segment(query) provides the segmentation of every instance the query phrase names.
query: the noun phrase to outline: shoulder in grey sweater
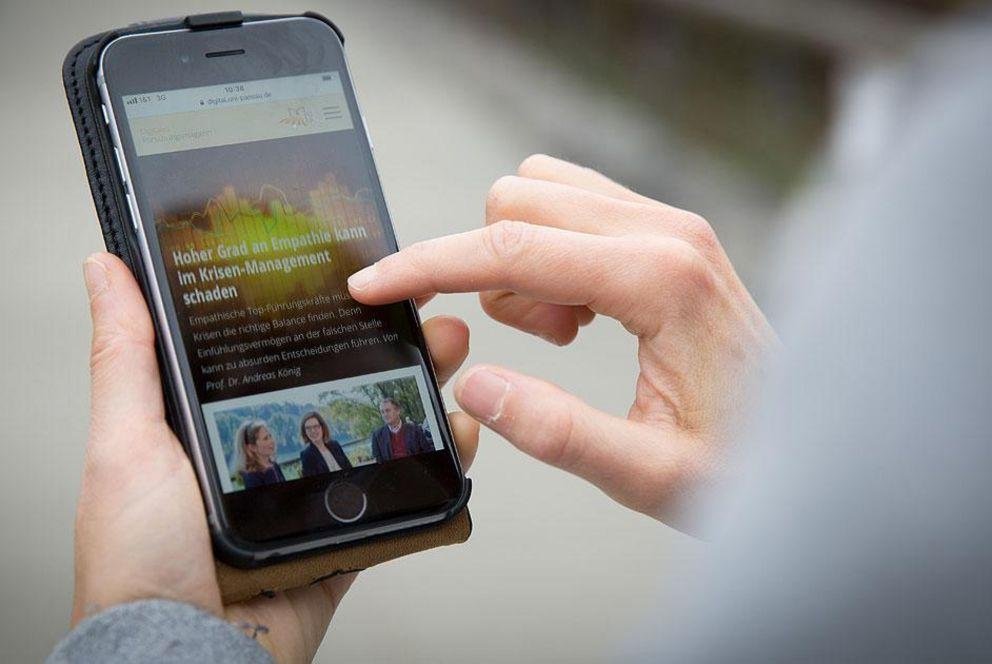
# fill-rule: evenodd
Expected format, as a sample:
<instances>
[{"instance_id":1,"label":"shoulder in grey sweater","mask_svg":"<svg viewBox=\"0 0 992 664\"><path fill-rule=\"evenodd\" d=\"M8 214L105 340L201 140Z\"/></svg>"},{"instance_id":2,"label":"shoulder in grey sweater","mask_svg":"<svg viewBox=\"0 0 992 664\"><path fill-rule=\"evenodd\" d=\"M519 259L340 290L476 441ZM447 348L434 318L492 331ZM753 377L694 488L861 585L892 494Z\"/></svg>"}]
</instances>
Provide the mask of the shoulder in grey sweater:
<instances>
[{"instance_id":1,"label":"shoulder in grey sweater","mask_svg":"<svg viewBox=\"0 0 992 664\"><path fill-rule=\"evenodd\" d=\"M83 621L59 643L47 660L48 664L102 663L121 664L174 664L192 662L255 664L271 664L272 660L262 646L232 625L211 614L184 603L164 600L143 600L113 607Z\"/></svg>"}]
</instances>

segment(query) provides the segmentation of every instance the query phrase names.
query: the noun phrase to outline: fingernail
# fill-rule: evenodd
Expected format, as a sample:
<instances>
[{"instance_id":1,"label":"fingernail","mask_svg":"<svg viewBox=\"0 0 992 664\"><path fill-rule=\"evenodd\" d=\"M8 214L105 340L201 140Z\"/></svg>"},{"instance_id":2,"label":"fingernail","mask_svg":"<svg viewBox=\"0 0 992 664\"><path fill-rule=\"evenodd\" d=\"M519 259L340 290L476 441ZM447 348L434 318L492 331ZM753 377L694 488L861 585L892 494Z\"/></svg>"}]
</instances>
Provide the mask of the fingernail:
<instances>
[{"instance_id":1,"label":"fingernail","mask_svg":"<svg viewBox=\"0 0 992 664\"><path fill-rule=\"evenodd\" d=\"M470 415L489 424L496 423L501 417L511 385L504 377L486 369L475 369L465 376L460 385L457 396L460 404Z\"/></svg>"},{"instance_id":2,"label":"fingernail","mask_svg":"<svg viewBox=\"0 0 992 664\"><path fill-rule=\"evenodd\" d=\"M348 284L350 289L358 291L364 290L375 278L376 274L376 265L374 264L351 275L348 279Z\"/></svg>"},{"instance_id":3,"label":"fingernail","mask_svg":"<svg viewBox=\"0 0 992 664\"><path fill-rule=\"evenodd\" d=\"M83 267L84 279L89 297L91 300L109 287L109 275L106 267L97 259L91 256L84 261Z\"/></svg>"}]
</instances>

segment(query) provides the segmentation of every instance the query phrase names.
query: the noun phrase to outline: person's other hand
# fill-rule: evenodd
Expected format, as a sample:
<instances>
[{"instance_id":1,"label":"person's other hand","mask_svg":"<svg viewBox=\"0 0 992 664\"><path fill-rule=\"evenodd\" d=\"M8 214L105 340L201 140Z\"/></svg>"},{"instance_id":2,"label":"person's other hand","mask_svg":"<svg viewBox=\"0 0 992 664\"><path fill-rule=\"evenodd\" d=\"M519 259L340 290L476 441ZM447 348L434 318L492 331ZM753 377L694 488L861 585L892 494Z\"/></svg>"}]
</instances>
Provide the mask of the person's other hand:
<instances>
[{"instance_id":1,"label":"person's other hand","mask_svg":"<svg viewBox=\"0 0 992 664\"><path fill-rule=\"evenodd\" d=\"M190 603L239 625L264 626L256 636L278 661L311 661L335 609L356 575L340 576L306 587L225 607L221 602L205 513L194 471L180 443L166 423L150 315L134 277L120 260L105 252L86 259L84 270L93 318L91 422L77 513L75 536L75 587L72 623L109 606L146 598L162 598ZM468 353L468 329L460 319L439 316L424 323L424 330L440 381L448 379L457 369ZM467 469L475 455L478 438L478 423L458 412L450 417L463 465Z\"/></svg>"},{"instance_id":2,"label":"person's other hand","mask_svg":"<svg viewBox=\"0 0 992 664\"><path fill-rule=\"evenodd\" d=\"M454 388L460 407L530 455L588 479L622 504L685 529L684 499L718 474L729 437L748 400L750 377L762 364L766 350L778 340L738 277L709 224L699 216L638 195L594 171L538 154L523 161L517 175L500 178L488 193L485 228L414 244L353 275L348 283L354 299L372 305L442 293L479 291L483 308L493 319L564 346L598 313L617 319L637 339L639 368L633 404L625 418L603 413L548 382L497 366L475 366L462 375Z\"/></svg>"}]
</instances>

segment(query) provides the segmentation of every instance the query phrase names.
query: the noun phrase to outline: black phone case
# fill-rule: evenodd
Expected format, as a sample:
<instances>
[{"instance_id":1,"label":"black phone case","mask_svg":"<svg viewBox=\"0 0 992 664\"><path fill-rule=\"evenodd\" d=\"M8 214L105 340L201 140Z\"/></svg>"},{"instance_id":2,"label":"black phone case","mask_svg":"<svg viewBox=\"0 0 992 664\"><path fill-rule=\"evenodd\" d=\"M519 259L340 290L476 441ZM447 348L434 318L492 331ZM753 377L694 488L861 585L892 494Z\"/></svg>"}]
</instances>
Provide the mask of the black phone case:
<instances>
[{"instance_id":1,"label":"black phone case","mask_svg":"<svg viewBox=\"0 0 992 664\"><path fill-rule=\"evenodd\" d=\"M138 265L138 255L123 184L115 160L112 138L104 114L96 77L100 53L108 43L119 36L172 29L209 30L236 27L248 22L288 17L292 15L246 15L236 11L204 14L139 23L87 37L75 45L66 55L62 69L62 77L88 180L107 250L121 258L135 274L146 297L150 287ZM461 501L451 511L452 517L438 524L368 539L358 543L312 553L297 561L282 559L270 565L251 570L234 568L218 561L218 575L225 601L239 601L261 592L281 590L310 583L335 574L354 571L410 553L438 546L463 542L469 538L472 526L467 507L471 484L466 478L466 489ZM173 377L162 355L161 344L157 344L168 419L184 446L188 438L181 424L171 386ZM233 560L232 552L214 536L215 550L240 568L251 564L244 560ZM330 20L316 13L299 14L327 23L344 43L343 34Z\"/></svg>"}]
</instances>

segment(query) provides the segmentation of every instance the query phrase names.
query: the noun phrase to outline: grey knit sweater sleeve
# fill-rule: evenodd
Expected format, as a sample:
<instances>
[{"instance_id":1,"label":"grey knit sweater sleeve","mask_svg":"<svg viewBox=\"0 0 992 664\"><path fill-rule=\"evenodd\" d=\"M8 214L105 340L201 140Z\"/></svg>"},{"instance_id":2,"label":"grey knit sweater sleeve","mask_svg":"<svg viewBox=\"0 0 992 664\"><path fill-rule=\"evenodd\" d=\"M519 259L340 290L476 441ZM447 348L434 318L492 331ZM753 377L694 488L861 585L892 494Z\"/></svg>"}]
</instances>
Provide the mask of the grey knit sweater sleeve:
<instances>
[{"instance_id":1,"label":"grey knit sweater sleeve","mask_svg":"<svg viewBox=\"0 0 992 664\"><path fill-rule=\"evenodd\" d=\"M114 664L209 662L221 663L271 664L272 660L263 647L233 625L188 604L164 600L143 600L110 608L80 623L58 644L47 660L48 664L59 664L100 662Z\"/></svg>"}]
</instances>

